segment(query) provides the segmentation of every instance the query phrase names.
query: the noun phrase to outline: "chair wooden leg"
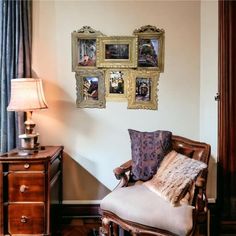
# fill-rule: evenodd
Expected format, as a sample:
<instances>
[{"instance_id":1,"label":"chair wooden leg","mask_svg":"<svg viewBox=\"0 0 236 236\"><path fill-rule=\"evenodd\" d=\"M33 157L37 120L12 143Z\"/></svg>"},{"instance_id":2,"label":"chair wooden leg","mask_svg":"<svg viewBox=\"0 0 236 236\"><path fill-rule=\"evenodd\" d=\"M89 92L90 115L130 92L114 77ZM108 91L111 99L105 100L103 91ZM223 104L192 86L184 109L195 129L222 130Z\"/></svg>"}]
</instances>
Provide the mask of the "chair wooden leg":
<instances>
[{"instance_id":1,"label":"chair wooden leg","mask_svg":"<svg viewBox=\"0 0 236 236\"><path fill-rule=\"evenodd\" d=\"M101 234L105 236L112 236L111 229L111 222L106 218L102 218L102 223Z\"/></svg>"},{"instance_id":2,"label":"chair wooden leg","mask_svg":"<svg viewBox=\"0 0 236 236\"><path fill-rule=\"evenodd\" d=\"M119 226L117 224L113 223L113 235L115 236L119 236Z\"/></svg>"}]
</instances>

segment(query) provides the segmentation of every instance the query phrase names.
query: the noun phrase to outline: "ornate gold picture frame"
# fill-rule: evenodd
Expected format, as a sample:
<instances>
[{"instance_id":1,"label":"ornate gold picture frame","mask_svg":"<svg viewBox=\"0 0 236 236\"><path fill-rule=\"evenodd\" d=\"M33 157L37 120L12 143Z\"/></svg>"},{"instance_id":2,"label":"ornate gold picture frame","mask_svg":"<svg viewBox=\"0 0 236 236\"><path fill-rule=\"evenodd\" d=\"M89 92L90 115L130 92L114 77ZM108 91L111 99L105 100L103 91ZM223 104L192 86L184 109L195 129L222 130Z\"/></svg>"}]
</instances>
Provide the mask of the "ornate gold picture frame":
<instances>
[{"instance_id":1,"label":"ornate gold picture frame","mask_svg":"<svg viewBox=\"0 0 236 236\"><path fill-rule=\"evenodd\" d=\"M164 41L165 31L154 26L150 25L145 25L133 31L133 35L129 36L107 36L99 31L95 30L89 26L83 26L80 30L72 32L71 36L72 42L72 69L75 73L76 81L77 98L76 102L78 107L85 108L104 108L106 105L106 100L124 101L128 100L128 109L149 109L156 110L158 105L157 87L160 73L164 71Z\"/></svg>"},{"instance_id":2,"label":"ornate gold picture frame","mask_svg":"<svg viewBox=\"0 0 236 236\"><path fill-rule=\"evenodd\" d=\"M148 25L144 26L141 27L141 28L134 30L133 34L138 37L138 60L137 65L139 68L151 70L157 70L161 72L165 71L164 70L164 35L165 33L163 29L159 29L154 26Z\"/></svg>"},{"instance_id":3,"label":"ornate gold picture frame","mask_svg":"<svg viewBox=\"0 0 236 236\"><path fill-rule=\"evenodd\" d=\"M110 100L123 101L127 99L127 92L128 88L127 88L129 77L130 79L130 70L126 69L116 68L112 68L114 69L107 69L105 73L105 78L106 92L106 96L107 100Z\"/></svg>"},{"instance_id":4,"label":"ornate gold picture frame","mask_svg":"<svg viewBox=\"0 0 236 236\"><path fill-rule=\"evenodd\" d=\"M133 70L131 73L132 75L129 81L128 104L128 108L131 109L149 109L156 110L157 108L157 89L159 77L159 73L158 71L150 70Z\"/></svg>"},{"instance_id":5,"label":"ornate gold picture frame","mask_svg":"<svg viewBox=\"0 0 236 236\"><path fill-rule=\"evenodd\" d=\"M105 108L106 101L105 100L105 91L104 74L102 70L89 70L83 69L85 70L81 70L77 71L75 76L76 78L76 83L77 99L76 101L77 107L82 108Z\"/></svg>"},{"instance_id":6,"label":"ornate gold picture frame","mask_svg":"<svg viewBox=\"0 0 236 236\"><path fill-rule=\"evenodd\" d=\"M135 36L103 36L97 38L97 66L100 67L105 67L109 68L113 67L120 68L133 68L137 67L137 37Z\"/></svg>"},{"instance_id":7,"label":"ornate gold picture frame","mask_svg":"<svg viewBox=\"0 0 236 236\"><path fill-rule=\"evenodd\" d=\"M71 36L72 42L72 71L75 71L79 69L89 68L87 69L96 68L97 60L97 37L103 35L100 31L97 31L93 29L89 26L83 26L80 30L72 32Z\"/></svg>"}]
</instances>

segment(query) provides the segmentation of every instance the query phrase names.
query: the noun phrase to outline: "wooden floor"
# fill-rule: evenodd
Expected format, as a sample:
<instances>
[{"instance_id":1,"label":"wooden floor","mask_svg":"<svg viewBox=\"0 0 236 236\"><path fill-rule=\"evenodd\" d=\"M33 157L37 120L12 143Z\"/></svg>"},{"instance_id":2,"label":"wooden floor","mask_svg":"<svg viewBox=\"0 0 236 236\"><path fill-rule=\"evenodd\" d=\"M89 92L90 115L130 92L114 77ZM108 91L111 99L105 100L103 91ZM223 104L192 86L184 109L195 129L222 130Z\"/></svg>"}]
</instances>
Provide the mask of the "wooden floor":
<instances>
[{"instance_id":1,"label":"wooden floor","mask_svg":"<svg viewBox=\"0 0 236 236\"><path fill-rule=\"evenodd\" d=\"M98 218L93 218L91 219L79 219L65 220L63 221L62 230L62 236L99 236L99 229L101 226L101 220Z\"/></svg>"},{"instance_id":2,"label":"wooden floor","mask_svg":"<svg viewBox=\"0 0 236 236\"><path fill-rule=\"evenodd\" d=\"M83 219L63 220L62 231L61 230L60 236L104 236L104 234L102 234L100 230L101 226L101 219L99 218L91 218L87 219L83 218ZM121 236L131 236L128 232L122 231L124 230L120 229L119 234ZM145 236L143 233L142 236ZM99 233L100 231L100 235Z\"/></svg>"},{"instance_id":3,"label":"wooden floor","mask_svg":"<svg viewBox=\"0 0 236 236\"><path fill-rule=\"evenodd\" d=\"M99 235L99 229L101 226L101 219L99 218L87 218L89 219L84 218L82 219L73 219L63 220L62 229L62 233L59 235L64 236L102 236L102 234ZM217 235L215 234L211 234L209 235L215 236L220 235L221 236L235 236L236 234L218 234L217 232ZM120 233L121 236L130 236L130 234L121 230ZM142 234L142 236L147 236L146 234Z\"/></svg>"}]
</instances>

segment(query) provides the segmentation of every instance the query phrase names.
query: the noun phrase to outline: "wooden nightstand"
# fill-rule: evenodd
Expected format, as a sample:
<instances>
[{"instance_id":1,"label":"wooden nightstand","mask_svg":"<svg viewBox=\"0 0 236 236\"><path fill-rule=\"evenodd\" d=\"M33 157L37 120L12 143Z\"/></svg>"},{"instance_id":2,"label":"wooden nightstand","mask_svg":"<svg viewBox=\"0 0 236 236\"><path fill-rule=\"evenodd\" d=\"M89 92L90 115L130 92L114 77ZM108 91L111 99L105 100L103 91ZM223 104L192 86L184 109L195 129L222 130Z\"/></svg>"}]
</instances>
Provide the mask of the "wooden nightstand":
<instances>
[{"instance_id":1,"label":"wooden nightstand","mask_svg":"<svg viewBox=\"0 0 236 236\"><path fill-rule=\"evenodd\" d=\"M60 211L62 200L62 175L63 153L63 146L47 146L32 155L22 157L18 155L17 150L13 150L0 156L0 235L54 235L53 228L54 230L53 224L57 225L57 230L60 223Z\"/></svg>"}]
</instances>

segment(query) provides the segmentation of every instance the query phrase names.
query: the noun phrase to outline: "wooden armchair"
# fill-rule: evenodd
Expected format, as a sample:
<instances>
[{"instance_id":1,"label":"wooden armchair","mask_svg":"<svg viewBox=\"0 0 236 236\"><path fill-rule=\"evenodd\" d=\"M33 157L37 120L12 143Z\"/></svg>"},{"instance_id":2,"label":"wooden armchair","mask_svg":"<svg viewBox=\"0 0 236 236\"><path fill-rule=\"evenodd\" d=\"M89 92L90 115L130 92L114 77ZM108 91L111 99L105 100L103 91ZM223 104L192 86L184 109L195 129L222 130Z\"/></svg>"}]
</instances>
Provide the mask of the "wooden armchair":
<instances>
[{"instance_id":1,"label":"wooden armchair","mask_svg":"<svg viewBox=\"0 0 236 236\"><path fill-rule=\"evenodd\" d=\"M163 235L186 235L190 236L197 235L207 235L207 198L206 193L207 173L207 169L204 169L198 176L194 184L195 185L192 198L192 203L185 206L181 206L177 207L169 206L167 202L149 190L132 180L130 173L132 161L130 160L114 170L115 177L120 181L117 187L101 201L102 225L102 231L104 235L114 236L119 235L119 226L133 235L141 235L146 234L162 236ZM208 165L210 154L210 145L203 143L194 141L178 136L172 135L172 145L174 150L191 158L202 161ZM131 184L133 186L128 188Z\"/></svg>"}]
</instances>

